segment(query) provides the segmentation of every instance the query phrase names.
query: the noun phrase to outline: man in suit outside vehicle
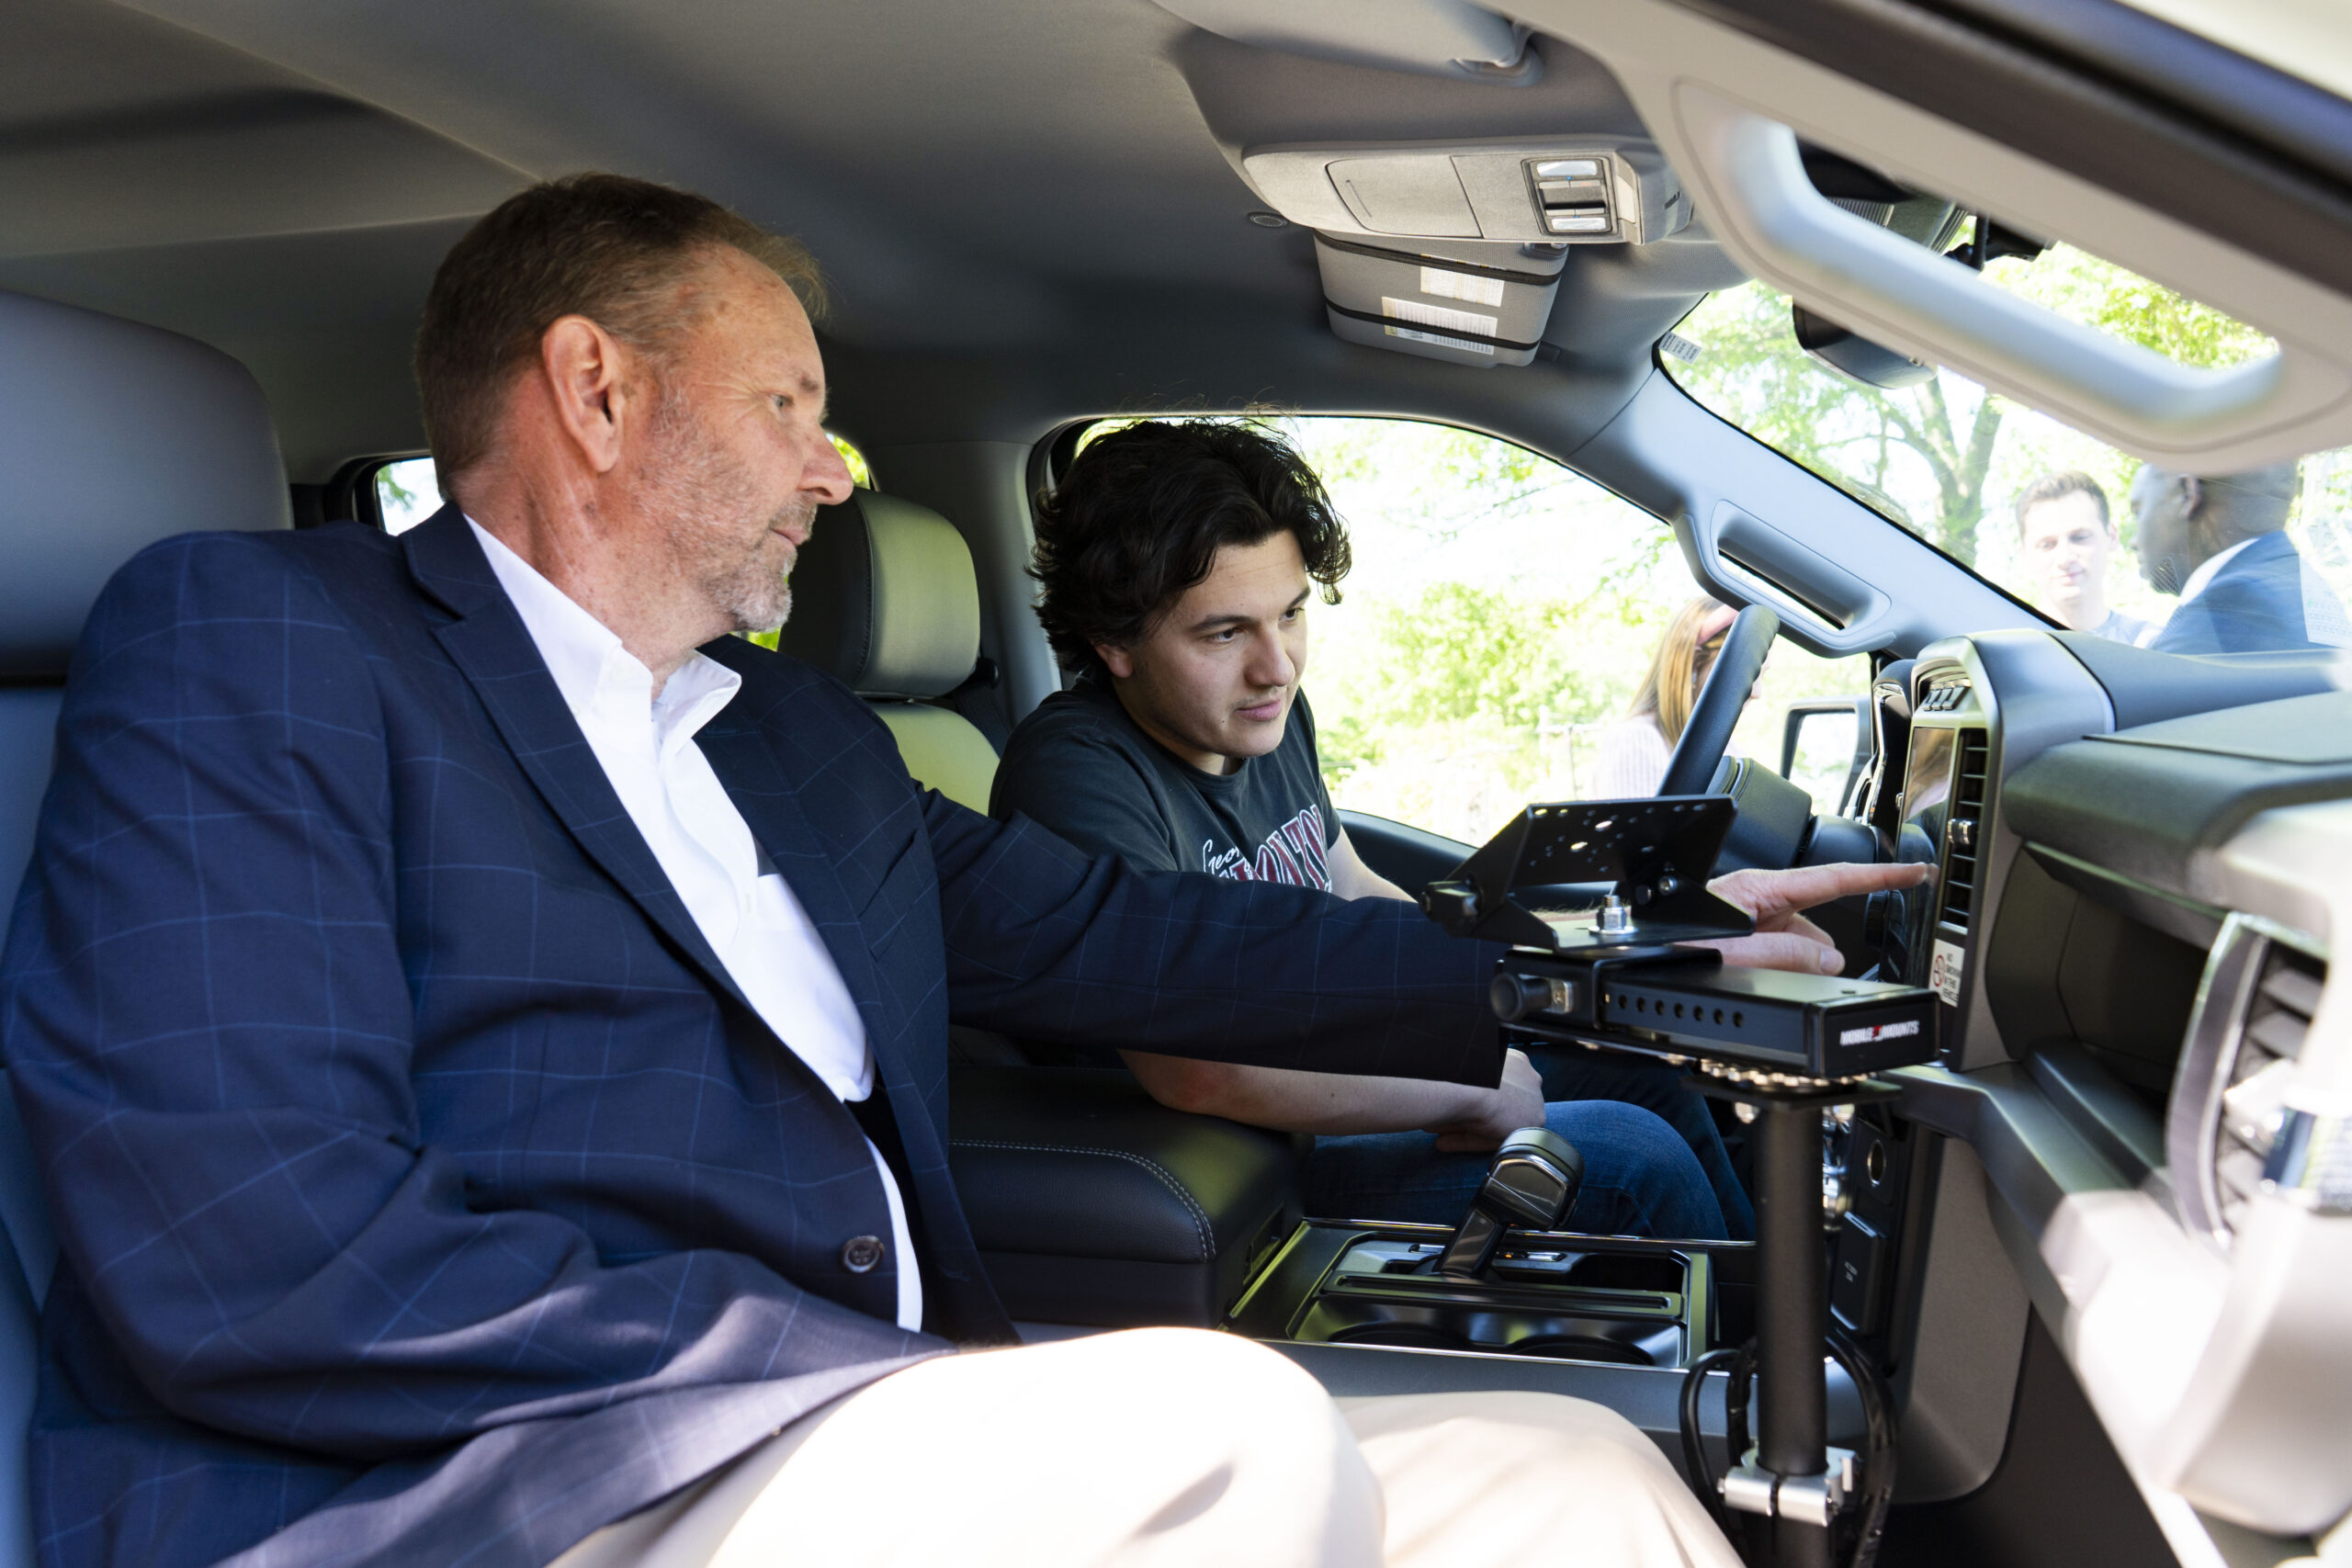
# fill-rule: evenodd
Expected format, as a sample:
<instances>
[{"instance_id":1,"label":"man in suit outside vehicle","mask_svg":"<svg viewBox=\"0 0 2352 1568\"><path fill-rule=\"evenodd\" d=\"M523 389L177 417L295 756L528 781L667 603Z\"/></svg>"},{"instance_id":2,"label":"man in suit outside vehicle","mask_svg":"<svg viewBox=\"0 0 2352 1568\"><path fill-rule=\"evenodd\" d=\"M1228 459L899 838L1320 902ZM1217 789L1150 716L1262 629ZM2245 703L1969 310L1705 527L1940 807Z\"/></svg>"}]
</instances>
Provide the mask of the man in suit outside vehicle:
<instances>
[{"instance_id":1,"label":"man in suit outside vehicle","mask_svg":"<svg viewBox=\"0 0 2352 1568\"><path fill-rule=\"evenodd\" d=\"M1482 993L1493 950L1444 938L1403 903L1136 872L917 792L882 725L843 687L728 633L775 626L815 507L849 491L827 435L806 256L702 198L610 175L528 189L476 224L435 276L417 351L427 426L452 504L398 540L361 526L167 540L120 571L88 619L60 723L58 765L0 975L6 1054L64 1245L45 1318L32 1466L42 1560L52 1564L625 1563L1734 1562L1726 1545L1645 1438L1605 1409L1533 1393L1333 1402L1275 1353L1225 1337L1166 1329L962 1356L1012 1339L945 1171L944 1060L949 1018L1044 1039L1103 1040L1264 1066L1495 1084L1502 1055Z\"/></svg>"},{"instance_id":2,"label":"man in suit outside vehicle","mask_svg":"<svg viewBox=\"0 0 2352 1568\"><path fill-rule=\"evenodd\" d=\"M2166 653L2210 654L2312 649L2352 644L2352 623L2334 592L2301 556L2285 532L2300 485L2298 464L2291 462L2234 475L2193 476L2145 466L2132 482L2132 498L2139 521L2139 554L2143 575L2158 592L2179 596L2179 606L2146 646Z\"/></svg>"}]
</instances>

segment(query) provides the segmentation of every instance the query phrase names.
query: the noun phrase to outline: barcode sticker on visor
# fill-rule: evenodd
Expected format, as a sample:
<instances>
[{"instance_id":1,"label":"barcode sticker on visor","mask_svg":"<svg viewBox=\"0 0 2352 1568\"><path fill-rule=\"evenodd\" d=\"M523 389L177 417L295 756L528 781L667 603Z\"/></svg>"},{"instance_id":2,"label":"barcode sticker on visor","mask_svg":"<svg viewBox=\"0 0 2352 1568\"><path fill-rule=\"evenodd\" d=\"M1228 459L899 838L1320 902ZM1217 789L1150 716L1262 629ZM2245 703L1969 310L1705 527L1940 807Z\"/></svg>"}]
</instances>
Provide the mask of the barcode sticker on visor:
<instances>
[{"instance_id":1,"label":"barcode sticker on visor","mask_svg":"<svg viewBox=\"0 0 2352 1568\"><path fill-rule=\"evenodd\" d=\"M1392 325L1385 328L1386 334L1392 337L1422 343L1459 351L1492 355L1496 351L1491 344L1467 339L1442 336L1433 333Z\"/></svg>"},{"instance_id":2,"label":"barcode sticker on visor","mask_svg":"<svg viewBox=\"0 0 2352 1568\"><path fill-rule=\"evenodd\" d=\"M1461 310L1385 296L1382 300L1382 314L1388 318L1449 332L1494 338L1498 336L1499 318L1478 312Z\"/></svg>"}]
</instances>

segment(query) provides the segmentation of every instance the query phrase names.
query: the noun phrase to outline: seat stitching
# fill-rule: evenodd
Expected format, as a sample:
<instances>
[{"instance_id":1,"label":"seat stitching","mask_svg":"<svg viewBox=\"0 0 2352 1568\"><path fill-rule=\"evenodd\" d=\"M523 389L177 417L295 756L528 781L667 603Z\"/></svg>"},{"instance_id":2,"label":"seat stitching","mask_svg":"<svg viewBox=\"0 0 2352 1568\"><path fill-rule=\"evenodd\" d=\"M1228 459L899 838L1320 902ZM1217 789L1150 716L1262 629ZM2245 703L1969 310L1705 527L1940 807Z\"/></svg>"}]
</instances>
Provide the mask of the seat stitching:
<instances>
[{"instance_id":1,"label":"seat stitching","mask_svg":"<svg viewBox=\"0 0 2352 1568\"><path fill-rule=\"evenodd\" d=\"M1215 1259L1214 1227L1209 1216L1188 1189L1160 1164L1126 1150L987 1141L950 1139L950 1147L998 1149L1019 1152L1036 1152L1108 1157L1125 1160L1146 1168L1175 1195L1194 1218L1199 1232L1204 1260Z\"/></svg>"}]
</instances>

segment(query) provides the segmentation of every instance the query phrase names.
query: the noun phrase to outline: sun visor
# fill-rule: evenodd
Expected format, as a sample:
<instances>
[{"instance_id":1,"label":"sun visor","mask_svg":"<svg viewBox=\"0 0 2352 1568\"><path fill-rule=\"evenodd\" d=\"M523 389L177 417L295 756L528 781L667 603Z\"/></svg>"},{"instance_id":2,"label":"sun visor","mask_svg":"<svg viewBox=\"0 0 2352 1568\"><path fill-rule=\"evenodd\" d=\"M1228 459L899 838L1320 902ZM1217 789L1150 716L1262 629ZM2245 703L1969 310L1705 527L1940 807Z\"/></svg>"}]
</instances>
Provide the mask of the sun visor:
<instances>
[{"instance_id":1,"label":"sun visor","mask_svg":"<svg viewBox=\"0 0 2352 1568\"><path fill-rule=\"evenodd\" d=\"M1384 248L1318 233L1316 247L1329 319L1336 334L1345 341L1479 367L1527 365L1533 358L1553 307L1567 249L1558 244L1428 243L1408 250Z\"/></svg>"}]
</instances>

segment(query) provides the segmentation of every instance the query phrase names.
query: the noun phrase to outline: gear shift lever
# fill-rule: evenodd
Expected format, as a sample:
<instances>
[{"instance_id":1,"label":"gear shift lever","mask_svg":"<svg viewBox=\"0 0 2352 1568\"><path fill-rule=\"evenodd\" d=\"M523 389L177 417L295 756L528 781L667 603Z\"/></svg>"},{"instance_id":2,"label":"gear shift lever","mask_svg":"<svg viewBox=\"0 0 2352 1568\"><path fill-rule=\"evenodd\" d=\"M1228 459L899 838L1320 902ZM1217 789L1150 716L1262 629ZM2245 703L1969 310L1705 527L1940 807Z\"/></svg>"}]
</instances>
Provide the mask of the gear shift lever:
<instances>
[{"instance_id":1,"label":"gear shift lever","mask_svg":"<svg viewBox=\"0 0 2352 1568\"><path fill-rule=\"evenodd\" d=\"M1470 1209L1436 1264L1439 1275L1464 1280L1483 1278L1508 1228L1544 1230L1555 1228L1574 1205L1583 1177L1584 1163L1578 1151L1567 1141L1540 1126L1516 1130L1501 1143Z\"/></svg>"}]
</instances>

